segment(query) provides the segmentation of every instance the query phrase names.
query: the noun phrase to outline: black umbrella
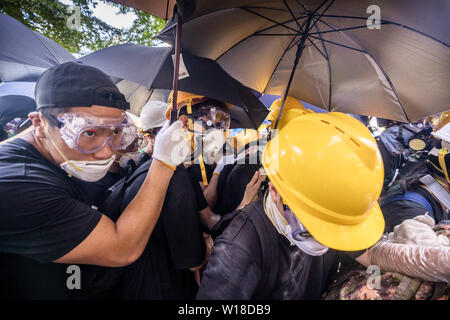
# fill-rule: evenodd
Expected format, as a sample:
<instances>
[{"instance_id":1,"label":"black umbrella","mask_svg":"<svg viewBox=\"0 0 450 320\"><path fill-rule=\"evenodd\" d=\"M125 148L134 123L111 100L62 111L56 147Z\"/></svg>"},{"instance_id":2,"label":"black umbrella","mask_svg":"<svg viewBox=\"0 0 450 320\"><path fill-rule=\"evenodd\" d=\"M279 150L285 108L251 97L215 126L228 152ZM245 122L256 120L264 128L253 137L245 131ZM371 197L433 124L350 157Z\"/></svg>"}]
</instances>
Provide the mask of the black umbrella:
<instances>
[{"instance_id":1,"label":"black umbrella","mask_svg":"<svg viewBox=\"0 0 450 320\"><path fill-rule=\"evenodd\" d=\"M166 47L152 47L130 44L126 44L105 48L77 60L98 68L111 76L132 81L150 88L161 89L173 89L173 71L172 48ZM187 52L183 52L182 57L187 72L185 78L179 80L178 89L184 91L194 93L230 103L244 109L248 114L255 128L266 118L267 110L264 106L250 90L232 77L215 62L209 59L192 55Z\"/></svg>"},{"instance_id":2,"label":"black umbrella","mask_svg":"<svg viewBox=\"0 0 450 320\"><path fill-rule=\"evenodd\" d=\"M64 48L52 40L28 28L24 25L10 16L0 13L0 81L4 82L11 81L36 81L40 74L48 68L58 64L74 60L75 58Z\"/></svg>"},{"instance_id":3,"label":"black umbrella","mask_svg":"<svg viewBox=\"0 0 450 320\"><path fill-rule=\"evenodd\" d=\"M16 118L26 118L29 113L36 110L36 105L35 100L29 97L20 95L7 95L5 96L0 96L0 127L3 126L10 121Z\"/></svg>"},{"instance_id":4,"label":"black umbrella","mask_svg":"<svg viewBox=\"0 0 450 320\"><path fill-rule=\"evenodd\" d=\"M424 1L412 0L379 0L375 2L366 0L177 0L183 21L181 41L175 41L177 18L172 19L158 38L172 44L181 43L182 49L215 60L232 76L247 86L263 93L292 96L327 110L387 118L405 122L414 121L428 115L447 110L450 104L450 92L447 87L450 80L450 34L447 29L450 6L447 0Z\"/></svg>"}]
</instances>

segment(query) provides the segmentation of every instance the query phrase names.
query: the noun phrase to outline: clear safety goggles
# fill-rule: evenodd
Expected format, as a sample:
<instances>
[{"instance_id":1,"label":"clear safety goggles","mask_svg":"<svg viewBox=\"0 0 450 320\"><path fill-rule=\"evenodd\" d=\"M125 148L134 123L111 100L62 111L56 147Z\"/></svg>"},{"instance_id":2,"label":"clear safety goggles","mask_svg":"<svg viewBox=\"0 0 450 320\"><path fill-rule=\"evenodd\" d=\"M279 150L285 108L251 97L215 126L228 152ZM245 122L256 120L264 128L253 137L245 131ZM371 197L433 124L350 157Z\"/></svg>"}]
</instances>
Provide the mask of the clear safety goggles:
<instances>
[{"instance_id":1,"label":"clear safety goggles","mask_svg":"<svg viewBox=\"0 0 450 320\"><path fill-rule=\"evenodd\" d=\"M211 129L228 130L230 126L231 118L227 112L223 111L218 108L209 106L202 106L204 107L197 108L193 107L192 113L188 113L186 108L181 108L178 116L185 115L190 118L195 122L201 121L203 127L207 130Z\"/></svg>"},{"instance_id":2,"label":"clear safety goggles","mask_svg":"<svg viewBox=\"0 0 450 320\"><path fill-rule=\"evenodd\" d=\"M285 214L286 219L292 231L292 236L295 240L302 241L308 238L311 238L312 236L307 229L303 226L289 207L283 200L283 207Z\"/></svg>"},{"instance_id":3,"label":"clear safety goggles","mask_svg":"<svg viewBox=\"0 0 450 320\"><path fill-rule=\"evenodd\" d=\"M137 128L129 117L124 113L119 118L100 118L89 114L77 113L65 113L57 117L45 112L41 113L50 121L58 127L62 138L70 148L86 154L94 153L102 149L106 144L116 150L126 150L128 146L136 140L137 134Z\"/></svg>"}]
</instances>

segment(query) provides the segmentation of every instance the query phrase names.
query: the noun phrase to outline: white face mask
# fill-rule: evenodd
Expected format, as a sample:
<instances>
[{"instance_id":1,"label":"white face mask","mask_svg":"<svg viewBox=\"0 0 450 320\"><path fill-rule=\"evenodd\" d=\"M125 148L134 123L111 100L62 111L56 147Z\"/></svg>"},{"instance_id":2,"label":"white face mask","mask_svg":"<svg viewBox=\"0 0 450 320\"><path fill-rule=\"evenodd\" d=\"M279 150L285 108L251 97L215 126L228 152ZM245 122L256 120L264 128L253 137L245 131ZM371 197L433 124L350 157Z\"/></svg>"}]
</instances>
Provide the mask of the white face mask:
<instances>
[{"instance_id":1,"label":"white face mask","mask_svg":"<svg viewBox=\"0 0 450 320\"><path fill-rule=\"evenodd\" d=\"M275 203L271 198L270 192L268 190L265 202L265 210L267 215L279 233L286 237L290 241L291 245L295 245L301 250L309 255L314 256L320 256L326 253L329 248L321 244L316 240L312 237L304 238L300 240L295 239L292 235L292 231L290 226L285 219L281 214L278 209ZM296 222L301 226L300 220Z\"/></svg>"},{"instance_id":2,"label":"white face mask","mask_svg":"<svg viewBox=\"0 0 450 320\"><path fill-rule=\"evenodd\" d=\"M206 164L213 164L218 162L222 158L223 154L223 146L225 143L225 139L222 130L212 129L208 131L206 136L202 138L203 144L203 148L202 153Z\"/></svg>"},{"instance_id":3,"label":"white face mask","mask_svg":"<svg viewBox=\"0 0 450 320\"><path fill-rule=\"evenodd\" d=\"M142 153L138 151L137 152L133 152L127 153L121 156L119 163L120 167L124 168L129 160L133 160L136 165L138 165L140 161L141 155Z\"/></svg>"},{"instance_id":4,"label":"white face mask","mask_svg":"<svg viewBox=\"0 0 450 320\"><path fill-rule=\"evenodd\" d=\"M69 160L61 164L60 167L70 175L68 176L73 176L81 180L88 182L94 182L98 181L104 177L107 173L109 169L114 162L116 156L114 155L108 159L103 160L91 161L75 161Z\"/></svg>"}]
</instances>

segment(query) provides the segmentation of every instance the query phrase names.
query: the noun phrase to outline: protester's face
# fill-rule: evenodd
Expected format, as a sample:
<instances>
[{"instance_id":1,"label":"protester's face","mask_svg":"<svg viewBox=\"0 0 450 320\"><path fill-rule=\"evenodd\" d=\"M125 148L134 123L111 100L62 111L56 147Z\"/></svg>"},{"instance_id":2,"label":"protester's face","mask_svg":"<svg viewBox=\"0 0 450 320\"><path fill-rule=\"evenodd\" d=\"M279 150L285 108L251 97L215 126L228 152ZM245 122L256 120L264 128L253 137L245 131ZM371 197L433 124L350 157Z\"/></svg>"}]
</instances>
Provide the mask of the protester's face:
<instances>
[{"instance_id":1,"label":"protester's face","mask_svg":"<svg viewBox=\"0 0 450 320\"><path fill-rule=\"evenodd\" d=\"M42 116L38 119L32 119L37 138L40 139L53 160L58 165L66 161L62 155L58 152L57 148L62 152L67 159L77 161L92 161L109 159L109 158L118 151L106 144L99 150L93 153L87 154L82 153L74 149L68 147L64 140L62 139L58 128L49 122L45 117ZM107 120L110 119L117 119L123 114L123 110L102 106L95 105L91 107L76 107L68 109L70 113L79 114L86 114ZM52 139L54 143L51 142Z\"/></svg>"}]
</instances>

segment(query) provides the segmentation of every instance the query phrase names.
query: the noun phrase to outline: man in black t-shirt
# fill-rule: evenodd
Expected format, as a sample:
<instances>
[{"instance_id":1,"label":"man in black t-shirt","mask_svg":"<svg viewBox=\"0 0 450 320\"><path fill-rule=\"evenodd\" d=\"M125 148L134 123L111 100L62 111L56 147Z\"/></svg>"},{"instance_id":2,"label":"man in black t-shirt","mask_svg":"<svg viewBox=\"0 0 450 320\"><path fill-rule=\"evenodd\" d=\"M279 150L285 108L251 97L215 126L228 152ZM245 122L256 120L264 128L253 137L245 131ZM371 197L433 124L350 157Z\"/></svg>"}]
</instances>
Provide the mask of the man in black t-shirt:
<instances>
[{"instance_id":1,"label":"man in black t-shirt","mask_svg":"<svg viewBox=\"0 0 450 320\"><path fill-rule=\"evenodd\" d=\"M183 144L185 140L172 141L171 134L176 130L181 130L182 124L178 121L161 133L161 139L156 140L152 165L140 190L130 205L125 208L116 223L95 209L97 202L94 183L105 175L114 159L115 152L134 140L135 129L123 112L130 106L109 77L99 70L77 63L70 62L53 67L42 74L36 85L36 96L37 112L30 114L33 131L19 139L0 146L0 297L8 299L43 299L106 298L117 283L117 268L130 264L140 256L144 249L159 216L167 188L176 166L184 159L184 154L177 158L170 156L170 152L177 143ZM107 266L110 272L103 272Z\"/></svg>"},{"instance_id":2,"label":"man in black t-shirt","mask_svg":"<svg viewBox=\"0 0 450 320\"><path fill-rule=\"evenodd\" d=\"M124 299L174 299L178 300L194 298L198 288L193 271L202 264L205 258L205 245L202 235L199 214L199 209L194 188L189 174L182 164L176 170L169 185L161 214L144 251L140 258L132 264L124 268L123 282L125 287L124 292ZM145 178L145 173L135 179L125 192L122 208L126 208L133 199L143 183ZM150 166L152 159L140 166L139 170Z\"/></svg>"}]
</instances>

